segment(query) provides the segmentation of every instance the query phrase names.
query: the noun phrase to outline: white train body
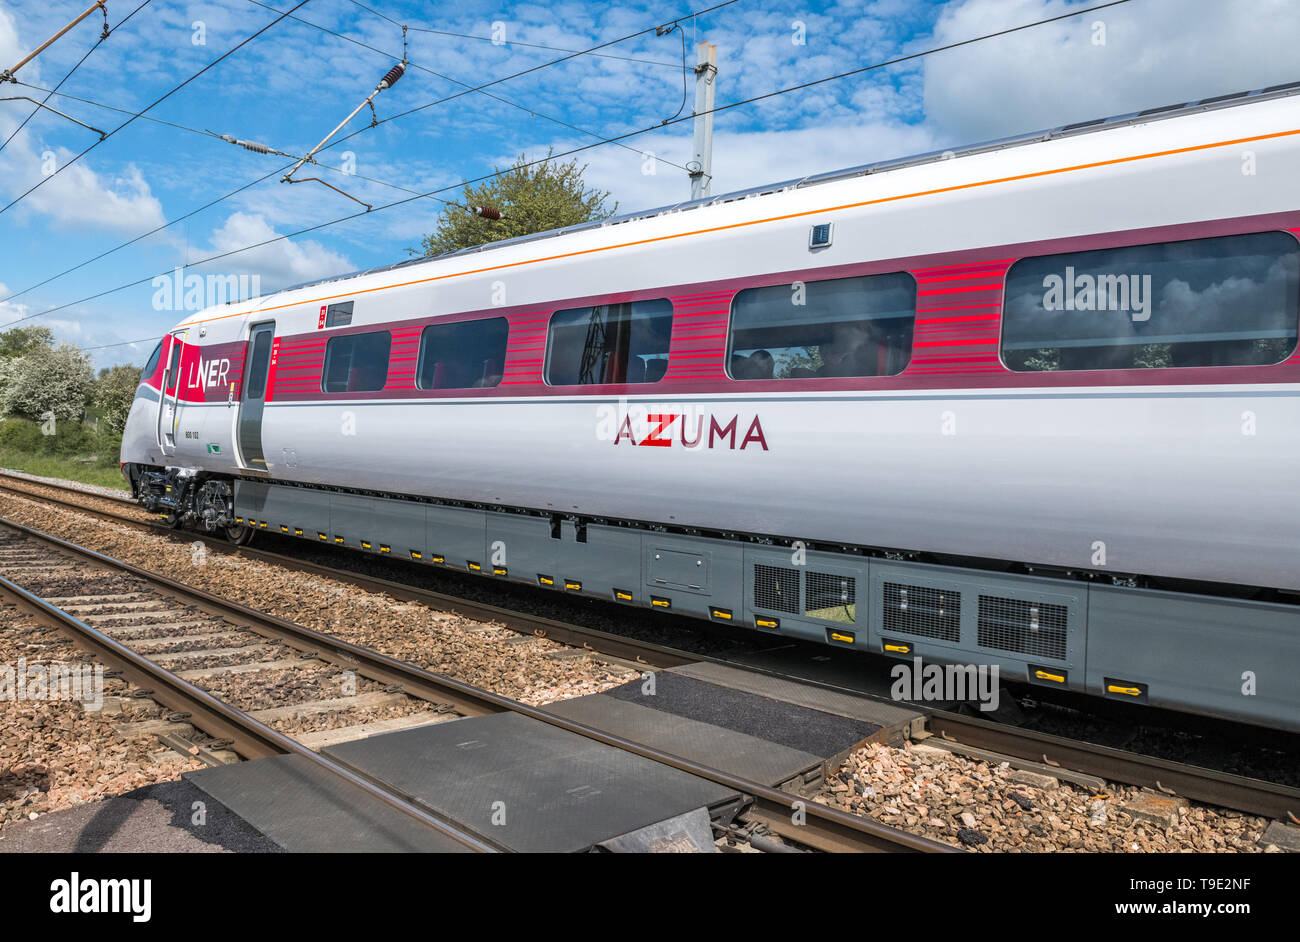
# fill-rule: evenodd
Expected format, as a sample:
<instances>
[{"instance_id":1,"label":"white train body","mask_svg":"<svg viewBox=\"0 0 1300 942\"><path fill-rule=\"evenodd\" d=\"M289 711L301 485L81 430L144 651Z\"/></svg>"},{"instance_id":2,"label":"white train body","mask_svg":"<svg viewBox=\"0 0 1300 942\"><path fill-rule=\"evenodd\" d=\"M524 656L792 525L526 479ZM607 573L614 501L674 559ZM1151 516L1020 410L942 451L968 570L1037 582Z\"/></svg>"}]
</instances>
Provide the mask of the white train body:
<instances>
[{"instance_id":1,"label":"white train body","mask_svg":"<svg viewBox=\"0 0 1300 942\"><path fill-rule=\"evenodd\" d=\"M1276 93L1056 134L731 198L415 262L203 311L179 324L134 404L121 454L132 467L185 468L234 479L324 486L388 498L429 500L777 545L799 540L846 552L1167 588L1192 583L1300 592L1300 358L1293 348L1276 364L1013 372L1000 348L1007 271L1020 259L1247 234L1300 233L1300 96ZM727 335L733 300L745 289L899 272L916 279L916 310L907 365L893 375L733 380ZM658 383L546 384L549 317L556 311L653 299L670 300L674 319L665 375ZM469 317L505 317L510 337L499 386L421 390L416 381L421 329ZM391 330L391 364L383 389L358 393L322 391L320 362L331 336ZM271 321L277 343L260 425L261 463L240 442L250 331ZM347 326L325 326L327 307L353 302ZM810 248L810 227L832 223L830 245ZM181 351L175 373L165 373L173 343Z\"/></svg>"}]
</instances>

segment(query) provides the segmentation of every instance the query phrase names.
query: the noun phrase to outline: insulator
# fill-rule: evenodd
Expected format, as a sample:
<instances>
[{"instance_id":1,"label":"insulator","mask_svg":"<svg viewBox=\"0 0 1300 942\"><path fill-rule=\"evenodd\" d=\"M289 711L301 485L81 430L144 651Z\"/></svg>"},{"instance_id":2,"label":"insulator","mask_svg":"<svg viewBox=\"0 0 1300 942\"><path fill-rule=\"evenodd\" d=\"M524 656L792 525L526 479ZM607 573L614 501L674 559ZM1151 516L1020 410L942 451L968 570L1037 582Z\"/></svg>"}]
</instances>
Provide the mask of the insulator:
<instances>
[{"instance_id":1,"label":"insulator","mask_svg":"<svg viewBox=\"0 0 1300 942\"><path fill-rule=\"evenodd\" d=\"M383 87L391 88L401 78L405 71L406 67L404 63L397 63L384 77L379 84Z\"/></svg>"},{"instance_id":2,"label":"insulator","mask_svg":"<svg viewBox=\"0 0 1300 942\"><path fill-rule=\"evenodd\" d=\"M477 206L472 208L475 215L492 220L498 220L502 218L502 212L494 208L485 206Z\"/></svg>"},{"instance_id":3,"label":"insulator","mask_svg":"<svg viewBox=\"0 0 1300 942\"><path fill-rule=\"evenodd\" d=\"M228 135L220 135L221 139L228 142L257 153L268 154L272 153L272 149L268 146L258 142L241 140L236 139Z\"/></svg>"}]
</instances>

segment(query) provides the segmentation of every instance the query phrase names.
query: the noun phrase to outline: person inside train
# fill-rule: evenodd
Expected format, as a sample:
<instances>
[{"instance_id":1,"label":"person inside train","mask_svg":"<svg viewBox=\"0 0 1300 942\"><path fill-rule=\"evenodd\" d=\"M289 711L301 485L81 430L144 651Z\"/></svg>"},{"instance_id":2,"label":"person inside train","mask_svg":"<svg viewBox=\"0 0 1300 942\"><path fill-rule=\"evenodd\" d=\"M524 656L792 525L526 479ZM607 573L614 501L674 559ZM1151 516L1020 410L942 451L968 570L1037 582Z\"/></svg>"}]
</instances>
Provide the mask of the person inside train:
<instances>
[{"instance_id":1,"label":"person inside train","mask_svg":"<svg viewBox=\"0 0 1300 942\"><path fill-rule=\"evenodd\" d=\"M843 323L835 325L831 343L820 346L823 363L817 374L821 376L836 377L875 375L874 364L869 364L865 361L874 357L876 344L869 343L871 331L865 323Z\"/></svg>"},{"instance_id":2,"label":"person inside train","mask_svg":"<svg viewBox=\"0 0 1300 942\"><path fill-rule=\"evenodd\" d=\"M772 379L774 375L775 360L767 349L760 349L752 352L748 358L748 378L755 379Z\"/></svg>"}]
</instances>

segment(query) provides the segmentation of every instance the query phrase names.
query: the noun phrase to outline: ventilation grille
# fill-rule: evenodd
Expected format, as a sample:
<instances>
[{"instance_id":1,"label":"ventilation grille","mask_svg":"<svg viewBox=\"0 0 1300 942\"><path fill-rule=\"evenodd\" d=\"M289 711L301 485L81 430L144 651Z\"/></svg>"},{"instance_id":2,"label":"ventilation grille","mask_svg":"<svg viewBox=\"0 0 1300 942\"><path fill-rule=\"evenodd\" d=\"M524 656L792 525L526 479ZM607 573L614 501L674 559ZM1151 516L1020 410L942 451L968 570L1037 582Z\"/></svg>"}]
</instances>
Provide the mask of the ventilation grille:
<instances>
[{"instance_id":1,"label":"ventilation grille","mask_svg":"<svg viewBox=\"0 0 1300 942\"><path fill-rule=\"evenodd\" d=\"M856 579L853 577L808 571L807 576L807 598L805 612L808 616L822 620L850 624L856 622Z\"/></svg>"},{"instance_id":2,"label":"ventilation grille","mask_svg":"<svg viewBox=\"0 0 1300 942\"><path fill-rule=\"evenodd\" d=\"M956 591L886 582L883 595L883 629L888 632L926 637L956 643L960 641L961 594Z\"/></svg>"},{"instance_id":3,"label":"ventilation grille","mask_svg":"<svg viewBox=\"0 0 1300 942\"><path fill-rule=\"evenodd\" d=\"M797 569L757 564L754 567L754 607L796 615L801 613L800 575Z\"/></svg>"},{"instance_id":4,"label":"ventilation grille","mask_svg":"<svg viewBox=\"0 0 1300 942\"><path fill-rule=\"evenodd\" d=\"M984 647L1041 657L1065 660L1067 643L1068 609L1065 605L1042 603L981 595L979 599L978 644Z\"/></svg>"}]
</instances>

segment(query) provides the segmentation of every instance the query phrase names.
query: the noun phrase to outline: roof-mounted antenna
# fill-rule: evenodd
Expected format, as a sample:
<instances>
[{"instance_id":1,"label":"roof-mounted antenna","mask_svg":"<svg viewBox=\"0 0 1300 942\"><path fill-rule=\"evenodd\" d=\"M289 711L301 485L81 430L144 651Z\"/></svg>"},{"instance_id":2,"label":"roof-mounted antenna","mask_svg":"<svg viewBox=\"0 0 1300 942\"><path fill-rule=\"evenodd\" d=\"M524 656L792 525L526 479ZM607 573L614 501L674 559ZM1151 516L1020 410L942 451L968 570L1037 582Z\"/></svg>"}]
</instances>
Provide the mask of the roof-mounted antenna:
<instances>
[{"instance_id":1,"label":"roof-mounted antenna","mask_svg":"<svg viewBox=\"0 0 1300 942\"><path fill-rule=\"evenodd\" d=\"M373 207L317 177L312 178L292 179L293 174L305 163L315 162L314 157L326 144L364 108L370 106L372 113L372 124L377 123L372 102L377 95L384 90L392 87L405 73L407 66L404 47L404 56L403 61L394 66L380 81L371 94L313 148L305 155L282 177L281 182L293 183L302 182L318 182L364 206L368 212Z\"/></svg>"}]
</instances>

